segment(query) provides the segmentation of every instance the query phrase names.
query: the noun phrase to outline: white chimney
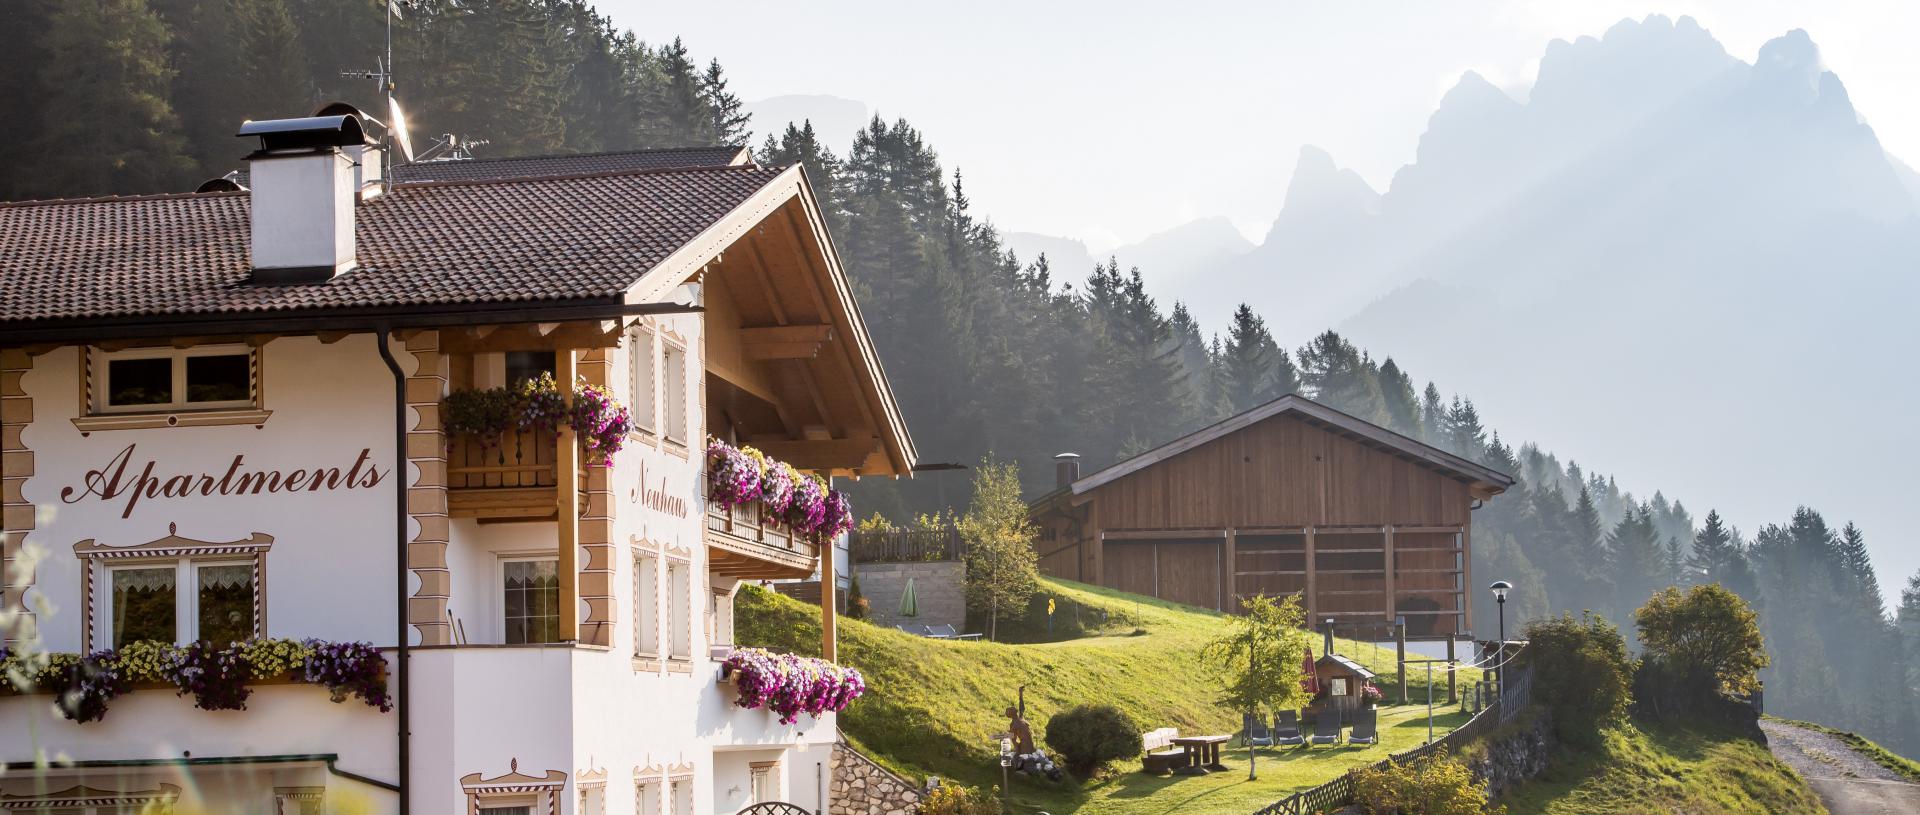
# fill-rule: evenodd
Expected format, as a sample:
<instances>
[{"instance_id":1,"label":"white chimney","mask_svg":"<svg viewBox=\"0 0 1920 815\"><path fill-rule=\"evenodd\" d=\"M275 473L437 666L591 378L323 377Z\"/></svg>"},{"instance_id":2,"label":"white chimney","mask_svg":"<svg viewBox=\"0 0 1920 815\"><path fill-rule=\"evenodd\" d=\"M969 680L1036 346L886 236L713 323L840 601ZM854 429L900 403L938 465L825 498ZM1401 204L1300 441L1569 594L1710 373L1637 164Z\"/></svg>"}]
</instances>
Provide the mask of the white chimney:
<instances>
[{"instance_id":1,"label":"white chimney","mask_svg":"<svg viewBox=\"0 0 1920 815\"><path fill-rule=\"evenodd\" d=\"M261 147L248 157L250 185L252 282L266 284L322 283L355 266L355 210L361 179L357 156L378 157L365 150L366 141L358 116L340 115L243 123L238 136L258 136Z\"/></svg>"}]
</instances>

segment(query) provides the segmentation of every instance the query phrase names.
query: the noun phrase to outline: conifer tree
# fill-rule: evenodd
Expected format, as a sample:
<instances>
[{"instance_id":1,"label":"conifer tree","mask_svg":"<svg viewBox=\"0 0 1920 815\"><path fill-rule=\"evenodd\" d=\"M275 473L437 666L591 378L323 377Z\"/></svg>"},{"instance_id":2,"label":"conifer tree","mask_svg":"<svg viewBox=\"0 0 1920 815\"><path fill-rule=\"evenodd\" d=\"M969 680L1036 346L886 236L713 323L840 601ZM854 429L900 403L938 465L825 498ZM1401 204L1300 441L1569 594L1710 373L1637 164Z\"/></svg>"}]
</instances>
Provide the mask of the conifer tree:
<instances>
[{"instance_id":1,"label":"conifer tree","mask_svg":"<svg viewBox=\"0 0 1920 815\"><path fill-rule=\"evenodd\" d=\"M174 74L166 59L171 33L145 0L97 0L59 3L50 8L41 42L45 57L33 98L39 101L36 123L20 130L36 135L24 161L15 162L16 188L25 196L50 198L103 193L132 194L177 190L191 178L191 164L184 152L178 124L168 96Z\"/></svg>"},{"instance_id":2,"label":"conifer tree","mask_svg":"<svg viewBox=\"0 0 1920 815\"><path fill-rule=\"evenodd\" d=\"M1378 384L1382 397L1388 428L1412 438L1421 438L1423 427L1420 402L1410 378L1389 356L1379 367Z\"/></svg>"},{"instance_id":3,"label":"conifer tree","mask_svg":"<svg viewBox=\"0 0 1920 815\"><path fill-rule=\"evenodd\" d=\"M1377 371L1362 352L1334 331L1325 331L1297 351L1302 386L1315 400L1375 424L1389 424L1390 420Z\"/></svg>"},{"instance_id":4,"label":"conifer tree","mask_svg":"<svg viewBox=\"0 0 1920 815\"><path fill-rule=\"evenodd\" d=\"M1277 345L1263 320L1244 302L1236 310L1231 321L1224 347L1224 373L1228 398L1235 413L1247 410L1299 389L1298 375L1288 354Z\"/></svg>"},{"instance_id":5,"label":"conifer tree","mask_svg":"<svg viewBox=\"0 0 1920 815\"><path fill-rule=\"evenodd\" d=\"M750 142L752 134L748 128L751 115L744 111L743 104L737 96L727 90L727 81L719 61L715 59L710 62L702 81L702 91L712 118L712 133L716 143L724 145L744 145Z\"/></svg>"},{"instance_id":6,"label":"conifer tree","mask_svg":"<svg viewBox=\"0 0 1920 815\"><path fill-rule=\"evenodd\" d=\"M1437 447L1446 447L1447 439L1446 411L1441 393L1436 384L1430 381L1423 392L1421 406L1421 440Z\"/></svg>"}]
</instances>

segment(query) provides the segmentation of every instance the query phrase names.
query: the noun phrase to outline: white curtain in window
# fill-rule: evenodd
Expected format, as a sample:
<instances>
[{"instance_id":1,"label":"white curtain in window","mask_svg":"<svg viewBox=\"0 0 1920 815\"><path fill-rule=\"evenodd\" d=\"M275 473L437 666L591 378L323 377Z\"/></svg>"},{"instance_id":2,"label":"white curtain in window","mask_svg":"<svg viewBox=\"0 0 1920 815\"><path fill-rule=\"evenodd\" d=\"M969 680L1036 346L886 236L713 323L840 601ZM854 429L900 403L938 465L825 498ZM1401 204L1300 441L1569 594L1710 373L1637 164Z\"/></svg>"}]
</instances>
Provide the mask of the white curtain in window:
<instances>
[{"instance_id":1,"label":"white curtain in window","mask_svg":"<svg viewBox=\"0 0 1920 815\"><path fill-rule=\"evenodd\" d=\"M203 566L198 568L199 586L200 590L250 587L252 578L252 568L247 565L222 565L220 566Z\"/></svg>"},{"instance_id":2,"label":"white curtain in window","mask_svg":"<svg viewBox=\"0 0 1920 815\"><path fill-rule=\"evenodd\" d=\"M176 582L176 571L171 567L147 569L122 569L113 571L113 585L116 589L148 591L174 589Z\"/></svg>"}]
</instances>

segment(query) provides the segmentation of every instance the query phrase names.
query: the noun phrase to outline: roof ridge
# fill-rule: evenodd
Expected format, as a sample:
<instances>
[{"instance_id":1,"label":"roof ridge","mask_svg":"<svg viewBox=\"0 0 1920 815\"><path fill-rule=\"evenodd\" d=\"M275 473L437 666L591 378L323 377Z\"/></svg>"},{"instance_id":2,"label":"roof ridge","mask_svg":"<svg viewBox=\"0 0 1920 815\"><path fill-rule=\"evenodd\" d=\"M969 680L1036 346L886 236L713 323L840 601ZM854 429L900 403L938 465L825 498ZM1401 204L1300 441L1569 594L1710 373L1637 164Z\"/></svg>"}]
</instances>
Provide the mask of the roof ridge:
<instances>
[{"instance_id":1,"label":"roof ridge","mask_svg":"<svg viewBox=\"0 0 1920 815\"><path fill-rule=\"evenodd\" d=\"M41 206L104 203L137 202L176 199L193 199L243 195L247 191L241 190L197 192L190 191L178 192L152 193L135 195L109 195L46 199L31 199L7 201L0 201L0 208L21 208Z\"/></svg>"},{"instance_id":2,"label":"roof ridge","mask_svg":"<svg viewBox=\"0 0 1920 815\"><path fill-rule=\"evenodd\" d=\"M426 166L434 164L461 164L513 162L518 161L600 157L658 153L673 153L718 150L727 150L737 153L749 149L744 145L719 145L715 146L685 146L658 148L642 148L564 153L545 153L525 155L461 159L435 160L409 163L401 166Z\"/></svg>"},{"instance_id":3,"label":"roof ridge","mask_svg":"<svg viewBox=\"0 0 1920 815\"><path fill-rule=\"evenodd\" d=\"M717 173L735 171L755 171L784 169L748 163L737 165L722 165L690 167L635 168L543 175L419 180L415 181L392 181L393 189L414 188L433 188L453 186L475 186L616 177L705 173Z\"/></svg>"}]
</instances>

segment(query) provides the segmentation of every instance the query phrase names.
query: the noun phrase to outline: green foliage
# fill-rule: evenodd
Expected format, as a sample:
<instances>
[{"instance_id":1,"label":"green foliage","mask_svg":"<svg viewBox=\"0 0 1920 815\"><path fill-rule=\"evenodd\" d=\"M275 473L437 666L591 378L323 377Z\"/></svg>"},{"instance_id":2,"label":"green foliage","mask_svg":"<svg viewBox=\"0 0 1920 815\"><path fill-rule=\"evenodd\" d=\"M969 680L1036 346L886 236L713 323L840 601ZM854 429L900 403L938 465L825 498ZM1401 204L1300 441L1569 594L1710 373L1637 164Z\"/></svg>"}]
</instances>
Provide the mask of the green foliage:
<instances>
[{"instance_id":1,"label":"green foliage","mask_svg":"<svg viewBox=\"0 0 1920 815\"><path fill-rule=\"evenodd\" d=\"M1142 733L1140 727L1122 711L1110 705L1081 705L1054 715L1046 724L1045 744L1058 753L1066 767L1076 776L1086 778L1107 763L1138 756L1142 751Z\"/></svg>"},{"instance_id":2,"label":"green foliage","mask_svg":"<svg viewBox=\"0 0 1920 815\"><path fill-rule=\"evenodd\" d=\"M1389 762L1382 768L1364 767L1353 774L1355 803L1371 815L1504 815L1505 806L1488 806L1486 782L1475 782L1472 772L1465 764L1438 755L1430 755L1405 764Z\"/></svg>"},{"instance_id":3,"label":"green foliage","mask_svg":"<svg viewBox=\"0 0 1920 815\"><path fill-rule=\"evenodd\" d=\"M1660 664L1668 676L1681 680L1684 691L1704 696L1712 694L1742 695L1759 689L1758 671L1768 664L1757 616L1745 600L1718 584L1696 585L1684 593L1670 587L1656 594L1634 614L1646 660Z\"/></svg>"},{"instance_id":4,"label":"green foliage","mask_svg":"<svg viewBox=\"0 0 1920 815\"><path fill-rule=\"evenodd\" d=\"M1725 815L1818 815L1826 810L1802 779L1770 755L1765 746L1741 734L1690 723L1686 725L1656 724L1626 725L1606 732L1595 747L1560 749L1544 776L1502 794L1510 815L1668 815L1672 813L1719 813Z\"/></svg>"},{"instance_id":5,"label":"green foliage","mask_svg":"<svg viewBox=\"0 0 1920 815\"><path fill-rule=\"evenodd\" d=\"M1279 599L1263 594L1242 600L1243 614L1227 618L1227 631L1206 645L1202 658L1226 686L1219 697L1222 704L1233 711L1283 710L1300 708L1309 698L1302 686L1303 666L1308 645L1308 634L1303 630L1305 614L1294 595Z\"/></svg>"},{"instance_id":6,"label":"green foliage","mask_svg":"<svg viewBox=\"0 0 1920 815\"><path fill-rule=\"evenodd\" d=\"M1021 497L1017 465L984 458L975 472L973 503L959 522L959 530L967 545L965 594L969 610L987 615L989 639L995 636L1000 615L1017 615L1027 604L1038 581L1037 556L1033 545L1038 534Z\"/></svg>"},{"instance_id":7,"label":"green foliage","mask_svg":"<svg viewBox=\"0 0 1920 815\"><path fill-rule=\"evenodd\" d=\"M1550 706L1557 735L1568 744L1589 745L1597 743L1602 730L1621 723L1631 699L1633 666L1618 628L1602 617L1588 613L1577 619L1568 614L1533 622L1526 627L1525 659L1534 669L1534 698Z\"/></svg>"},{"instance_id":8,"label":"green foliage","mask_svg":"<svg viewBox=\"0 0 1920 815\"><path fill-rule=\"evenodd\" d=\"M921 802L918 809L918 815L1000 815L1001 809L997 797L999 791L997 787L986 790L954 784L942 784L927 795Z\"/></svg>"}]
</instances>

